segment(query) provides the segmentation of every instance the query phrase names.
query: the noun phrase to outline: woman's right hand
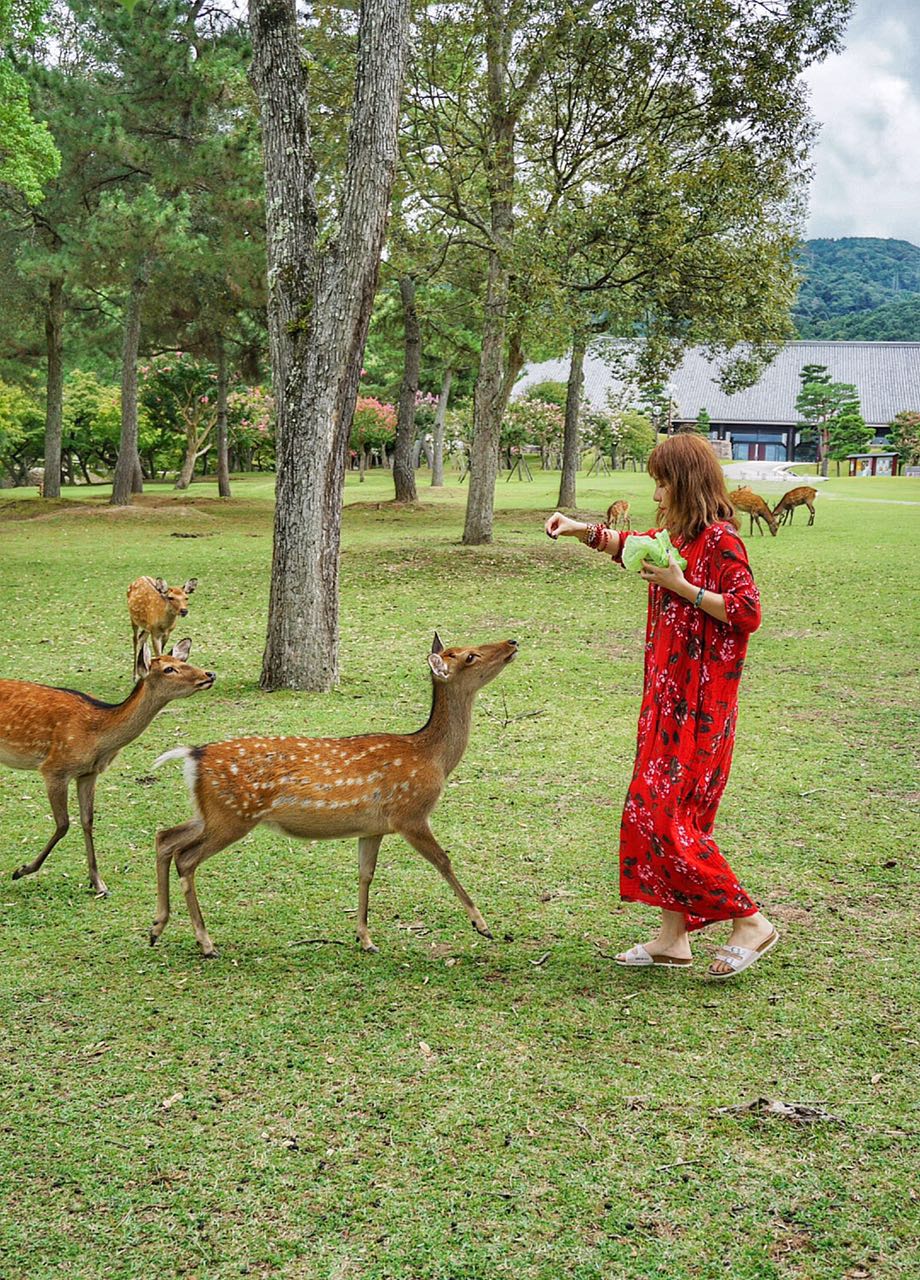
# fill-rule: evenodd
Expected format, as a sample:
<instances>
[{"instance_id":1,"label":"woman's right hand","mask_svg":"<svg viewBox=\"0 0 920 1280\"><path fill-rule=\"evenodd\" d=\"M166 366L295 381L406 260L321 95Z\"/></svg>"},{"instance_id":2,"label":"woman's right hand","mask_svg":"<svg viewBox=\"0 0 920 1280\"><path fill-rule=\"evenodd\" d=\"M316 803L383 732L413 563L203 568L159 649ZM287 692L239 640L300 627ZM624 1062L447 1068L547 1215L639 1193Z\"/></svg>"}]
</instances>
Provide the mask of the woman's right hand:
<instances>
[{"instance_id":1,"label":"woman's right hand","mask_svg":"<svg viewBox=\"0 0 920 1280\"><path fill-rule=\"evenodd\" d=\"M585 523L573 520L557 511L546 520L545 531L547 535L554 540L562 536L577 536L588 527Z\"/></svg>"}]
</instances>

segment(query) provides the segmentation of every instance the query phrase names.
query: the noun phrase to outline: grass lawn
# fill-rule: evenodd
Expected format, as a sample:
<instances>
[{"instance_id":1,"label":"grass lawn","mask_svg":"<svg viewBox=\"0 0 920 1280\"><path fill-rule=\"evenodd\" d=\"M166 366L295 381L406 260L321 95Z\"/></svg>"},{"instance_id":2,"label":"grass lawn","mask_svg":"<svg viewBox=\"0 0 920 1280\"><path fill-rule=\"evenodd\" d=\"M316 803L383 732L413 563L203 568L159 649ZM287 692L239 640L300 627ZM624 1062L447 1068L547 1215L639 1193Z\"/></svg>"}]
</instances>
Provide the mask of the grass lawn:
<instances>
[{"instance_id":1,"label":"grass lawn","mask_svg":"<svg viewBox=\"0 0 920 1280\"><path fill-rule=\"evenodd\" d=\"M132 511L107 509L103 492L70 491L59 506L25 493L0 493L0 675L76 687L113 702L130 690L131 637L124 591L140 573L201 580L187 622L195 659L219 672L215 689L169 707L99 781L95 840L109 899L90 895L78 820L38 875L13 883L8 873L43 846L52 828L40 775L0 770L3 965L0 1010L0 1276L7 1279L300 1277L321 1280L717 1280L876 1280L917 1275L918 1026L916 680L920 480L832 480L822 487L812 529L803 508L778 536L747 539L765 610L749 652L733 772L715 833L737 872L784 934L781 947L737 983L708 984L701 975L719 934L700 934L693 974L622 972L608 956L647 936L654 913L616 899L618 818L632 763L641 681L645 585L580 547L548 542L540 525L555 503L558 475L499 484L494 545L460 546L466 487L422 488L420 509L394 508L389 474L372 473L364 485L349 475L342 556L342 685L328 696L258 691L271 551L271 477L242 477L225 504L206 483L183 495L154 487ZM480 696L469 750L448 785L432 824L497 939L480 940L436 873L395 836L384 843L370 902L377 955L361 955L351 936L358 881L355 843L300 844L263 829L213 859L197 877L203 912L222 958L201 961L177 886L172 921L156 950L146 944L155 904L153 832L190 814L180 768L149 769L166 748L244 733L336 734L420 727L429 707L426 654L436 627L447 644L517 637L521 658ZM579 480L581 510L600 513L615 496L633 500L635 528L653 524L652 481L640 473ZM813 1124L724 1110L760 1097L821 1106L837 1119Z\"/></svg>"}]
</instances>

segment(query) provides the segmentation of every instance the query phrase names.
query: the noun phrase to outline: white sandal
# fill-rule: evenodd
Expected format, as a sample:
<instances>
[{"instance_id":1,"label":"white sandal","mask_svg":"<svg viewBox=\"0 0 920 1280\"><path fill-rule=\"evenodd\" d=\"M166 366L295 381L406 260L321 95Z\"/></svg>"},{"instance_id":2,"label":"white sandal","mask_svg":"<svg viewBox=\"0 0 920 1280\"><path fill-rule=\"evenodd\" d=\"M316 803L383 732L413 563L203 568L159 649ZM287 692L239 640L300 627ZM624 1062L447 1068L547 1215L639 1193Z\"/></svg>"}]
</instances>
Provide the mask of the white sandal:
<instances>
[{"instance_id":1,"label":"white sandal","mask_svg":"<svg viewBox=\"0 0 920 1280\"><path fill-rule=\"evenodd\" d=\"M643 944L637 944L626 952L614 957L615 962L625 967L647 967L654 966L666 968L684 968L692 965L692 959L667 956L657 956L650 953Z\"/></svg>"},{"instance_id":2,"label":"white sandal","mask_svg":"<svg viewBox=\"0 0 920 1280\"><path fill-rule=\"evenodd\" d=\"M732 944L727 944L719 948L714 960L731 966L730 971L725 973L713 972L711 966L707 973L707 977L713 980L723 980L736 976L765 956L779 941L781 935L774 929L770 936L755 949L751 949Z\"/></svg>"}]
</instances>

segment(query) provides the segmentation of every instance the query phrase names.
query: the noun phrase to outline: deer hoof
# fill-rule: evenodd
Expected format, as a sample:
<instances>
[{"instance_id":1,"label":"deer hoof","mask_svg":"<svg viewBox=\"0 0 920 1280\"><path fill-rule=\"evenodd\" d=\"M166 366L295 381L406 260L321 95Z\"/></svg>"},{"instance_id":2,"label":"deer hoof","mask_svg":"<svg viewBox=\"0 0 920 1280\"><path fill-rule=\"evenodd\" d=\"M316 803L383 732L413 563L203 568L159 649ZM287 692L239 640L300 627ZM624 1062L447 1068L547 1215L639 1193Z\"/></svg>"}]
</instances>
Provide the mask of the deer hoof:
<instances>
[{"instance_id":1,"label":"deer hoof","mask_svg":"<svg viewBox=\"0 0 920 1280\"><path fill-rule=\"evenodd\" d=\"M202 952L202 958L206 960L211 960L219 958L220 952L215 948L210 949L212 950Z\"/></svg>"},{"instance_id":2,"label":"deer hoof","mask_svg":"<svg viewBox=\"0 0 920 1280\"><path fill-rule=\"evenodd\" d=\"M106 885L100 882L99 886L91 886L95 891L95 896L97 899L106 898L109 896L109 891Z\"/></svg>"},{"instance_id":3,"label":"deer hoof","mask_svg":"<svg viewBox=\"0 0 920 1280\"><path fill-rule=\"evenodd\" d=\"M362 951L366 954L379 954L379 948L371 942L364 943L360 938Z\"/></svg>"},{"instance_id":4,"label":"deer hoof","mask_svg":"<svg viewBox=\"0 0 920 1280\"><path fill-rule=\"evenodd\" d=\"M18 868L12 872L12 879L17 880L27 874L28 874L28 869L25 865Z\"/></svg>"},{"instance_id":5,"label":"deer hoof","mask_svg":"<svg viewBox=\"0 0 920 1280\"><path fill-rule=\"evenodd\" d=\"M478 924L473 921L472 926L476 932L477 932L482 936L490 940L494 940L494 936L485 924Z\"/></svg>"}]
</instances>

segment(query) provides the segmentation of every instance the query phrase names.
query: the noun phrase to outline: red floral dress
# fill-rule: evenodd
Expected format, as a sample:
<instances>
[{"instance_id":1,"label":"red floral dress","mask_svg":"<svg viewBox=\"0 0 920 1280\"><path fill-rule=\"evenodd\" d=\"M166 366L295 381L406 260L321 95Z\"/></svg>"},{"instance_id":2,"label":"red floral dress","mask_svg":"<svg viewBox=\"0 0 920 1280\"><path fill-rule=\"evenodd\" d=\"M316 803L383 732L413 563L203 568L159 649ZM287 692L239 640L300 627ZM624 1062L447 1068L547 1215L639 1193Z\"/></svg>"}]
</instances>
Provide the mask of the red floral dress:
<instances>
[{"instance_id":1,"label":"red floral dress","mask_svg":"<svg viewBox=\"0 0 920 1280\"><path fill-rule=\"evenodd\" d=\"M664 588L650 585L645 652L644 690L639 720L636 761L622 816L620 844L620 897L684 913L689 931L716 921L753 914L759 909L743 890L711 835L718 805L728 779L735 736L739 684L750 634L761 624L760 600L741 538L729 523L712 523L689 543L677 544L687 560L686 579L724 597L729 622L723 624Z\"/></svg>"}]
</instances>

